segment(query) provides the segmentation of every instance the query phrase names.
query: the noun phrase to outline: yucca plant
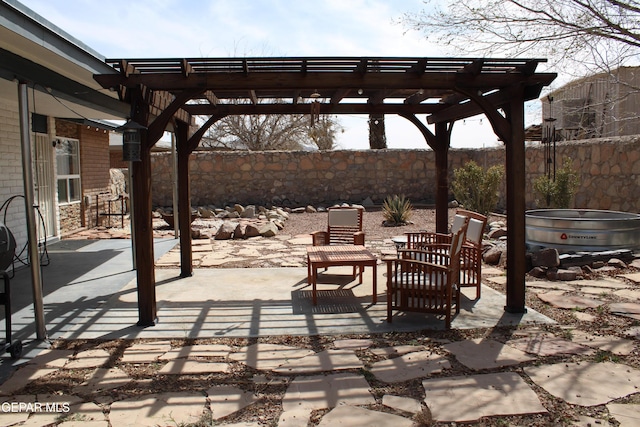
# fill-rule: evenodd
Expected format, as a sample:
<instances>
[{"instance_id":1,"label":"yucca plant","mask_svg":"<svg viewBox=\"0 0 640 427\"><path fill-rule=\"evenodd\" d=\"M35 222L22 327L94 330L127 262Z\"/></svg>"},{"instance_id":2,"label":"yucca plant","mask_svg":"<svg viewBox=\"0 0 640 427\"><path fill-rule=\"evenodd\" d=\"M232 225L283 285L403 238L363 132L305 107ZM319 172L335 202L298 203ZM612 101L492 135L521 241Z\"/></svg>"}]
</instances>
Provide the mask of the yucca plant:
<instances>
[{"instance_id":1,"label":"yucca plant","mask_svg":"<svg viewBox=\"0 0 640 427\"><path fill-rule=\"evenodd\" d=\"M385 225L394 226L406 225L411 215L413 207L409 199L402 195L396 195L392 196L387 196L383 204L383 215L385 219Z\"/></svg>"}]
</instances>

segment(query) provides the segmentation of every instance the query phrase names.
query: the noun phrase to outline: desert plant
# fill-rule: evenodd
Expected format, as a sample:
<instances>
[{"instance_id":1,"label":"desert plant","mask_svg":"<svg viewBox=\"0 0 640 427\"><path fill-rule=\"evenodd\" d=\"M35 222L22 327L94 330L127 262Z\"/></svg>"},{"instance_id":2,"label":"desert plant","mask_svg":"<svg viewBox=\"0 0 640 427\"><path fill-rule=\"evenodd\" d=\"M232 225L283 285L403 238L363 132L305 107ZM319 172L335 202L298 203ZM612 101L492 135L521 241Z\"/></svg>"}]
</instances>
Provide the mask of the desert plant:
<instances>
[{"instance_id":1,"label":"desert plant","mask_svg":"<svg viewBox=\"0 0 640 427\"><path fill-rule=\"evenodd\" d=\"M452 191L458 202L462 204L465 208L486 215L490 213L496 207L499 195L498 189L504 174L504 167L497 165L493 166L485 170L473 161L470 161L461 168L454 170L454 179L452 183Z\"/></svg>"},{"instance_id":2,"label":"desert plant","mask_svg":"<svg viewBox=\"0 0 640 427\"><path fill-rule=\"evenodd\" d=\"M533 182L534 191L541 197L535 201L539 207L566 209L570 207L571 203L579 182L577 175L572 166L572 161L569 157L555 174L555 179L547 176L540 176Z\"/></svg>"},{"instance_id":3,"label":"desert plant","mask_svg":"<svg viewBox=\"0 0 640 427\"><path fill-rule=\"evenodd\" d=\"M383 203L383 216L385 219L385 225L396 226L405 225L410 217L413 208L411 202L403 195L399 196L395 195L393 196L387 196Z\"/></svg>"}]
</instances>

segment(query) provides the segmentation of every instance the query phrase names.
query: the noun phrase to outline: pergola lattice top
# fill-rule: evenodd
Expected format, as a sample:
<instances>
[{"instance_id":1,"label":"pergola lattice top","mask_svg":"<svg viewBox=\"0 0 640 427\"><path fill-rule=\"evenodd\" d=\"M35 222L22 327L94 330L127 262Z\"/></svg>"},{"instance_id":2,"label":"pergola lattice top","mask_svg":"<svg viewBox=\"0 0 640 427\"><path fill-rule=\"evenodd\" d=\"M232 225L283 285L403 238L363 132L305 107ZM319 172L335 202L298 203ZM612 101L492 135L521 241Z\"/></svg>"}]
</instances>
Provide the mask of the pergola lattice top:
<instances>
[{"instance_id":1,"label":"pergola lattice top","mask_svg":"<svg viewBox=\"0 0 640 427\"><path fill-rule=\"evenodd\" d=\"M532 90L525 91L526 100L535 99L543 86L553 80L555 74L535 73L538 64L546 61L541 59L356 57L293 57L263 58L180 58L148 59L106 59L107 63L119 73L95 76L103 86L115 89L131 88L137 85L156 91L165 91L175 96L186 91L194 92L193 97L183 108L190 115L237 114L308 114L305 102L316 98L312 94L320 95L324 113L348 113L429 114L448 113L428 118L430 122L457 120L481 113L481 109L465 93L466 89L485 98L495 106L507 101L507 97L499 94L500 90L515 84L523 84ZM126 91L121 90L121 98L126 100Z\"/></svg>"}]
</instances>

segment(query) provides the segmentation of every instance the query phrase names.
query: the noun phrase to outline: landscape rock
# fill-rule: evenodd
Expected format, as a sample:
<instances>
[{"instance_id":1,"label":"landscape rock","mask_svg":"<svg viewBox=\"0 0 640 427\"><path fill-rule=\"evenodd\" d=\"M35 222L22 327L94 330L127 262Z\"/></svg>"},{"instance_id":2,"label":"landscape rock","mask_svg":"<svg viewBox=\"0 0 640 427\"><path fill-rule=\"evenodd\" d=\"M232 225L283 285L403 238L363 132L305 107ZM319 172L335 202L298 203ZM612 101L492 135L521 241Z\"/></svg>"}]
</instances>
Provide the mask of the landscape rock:
<instances>
[{"instance_id":1,"label":"landscape rock","mask_svg":"<svg viewBox=\"0 0 640 427\"><path fill-rule=\"evenodd\" d=\"M276 225L272 222L268 222L259 226L259 234L264 237L272 237L276 235L278 231L278 229Z\"/></svg>"},{"instance_id":2,"label":"landscape rock","mask_svg":"<svg viewBox=\"0 0 640 427\"><path fill-rule=\"evenodd\" d=\"M503 252L506 248L502 245L495 245L483 254L483 258L484 262L488 264L495 265L499 264Z\"/></svg>"},{"instance_id":3,"label":"landscape rock","mask_svg":"<svg viewBox=\"0 0 640 427\"><path fill-rule=\"evenodd\" d=\"M229 221L225 221L218 230L215 235L215 240L227 240L232 238L234 234L236 229L240 225L237 223L233 223Z\"/></svg>"},{"instance_id":4,"label":"landscape rock","mask_svg":"<svg viewBox=\"0 0 640 427\"><path fill-rule=\"evenodd\" d=\"M508 229L500 227L502 228L495 228L490 230L487 235L489 239L499 239L503 237L507 236L507 230Z\"/></svg>"},{"instance_id":5,"label":"landscape rock","mask_svg":"<svg viewBox=\"0 0 640 427\"><path fill-rule=\"evenodd\" d=\"M563 269L549 269L547 273L547 277L549 280L570 281L577 279L577 274L575 271Z\"/></svg>"},{"instance_id":6,"label":"landscape rock","mask_svg":"<svg viewBox=\"0 0 640 427\"><path fill-rule=\"evenodd\" d=\"M200 217L205 218L211 218L215 216L215 212L205 207L199 207L197 210L198 213Z\"/></svg>"},{"instance_id":7,"label":"landscape rock","mask_svg":"<svg viewBox=\"0 0 640 427\"><path fill-rule=\"evenodd\" d=\"M546 270L541 267L537 266L530 270L528 273L530 275L537 278L545 278L547 273Z\"/></svg>"},{"instance_id":8,"label":"landscape rock","mask_svg":"<svg viewBox=\"0 0 640 427\"><path fill-rule=\"evenodd\" d=\"M617 258L612 258L607 261L607 265L610 266L617 268L627 268L627 264L623 261Z\"/></svg>"},{"instance_id":9,"label":"landscape rock","mask_svg":"<svg viewBox=\"0 0 640 427\"><path fill-rule=\"evenodd\" d=\"M545 248L538 251L532 252L531 257L531 261L533 266L535 267L539 266L544 267L558 267L560 264L560 260L558 251L554 248Z\"/></svg>"},{"instance_id":10,"label":"landscape rock","mask_svg":"<svg viewBox=\"0 0 640 427\"><path fill-rule=\"evenodd\" d=\"M254 218L256 214L256 210L255 206L251 205L249 205L240 213L240 217L243 218Z\"/></svg>"},{"instance_id":11,"label":"landscape rock","mask_svg":"<svg viewBox=\"0 0 640 427\"><path fill-rule=\"evenodd\" d=\"M246 229L245 227L244 234L245 238L248 238L260 236L260 231L258 227L254 224L247 224Z\"/></svg>"}]
</instances>

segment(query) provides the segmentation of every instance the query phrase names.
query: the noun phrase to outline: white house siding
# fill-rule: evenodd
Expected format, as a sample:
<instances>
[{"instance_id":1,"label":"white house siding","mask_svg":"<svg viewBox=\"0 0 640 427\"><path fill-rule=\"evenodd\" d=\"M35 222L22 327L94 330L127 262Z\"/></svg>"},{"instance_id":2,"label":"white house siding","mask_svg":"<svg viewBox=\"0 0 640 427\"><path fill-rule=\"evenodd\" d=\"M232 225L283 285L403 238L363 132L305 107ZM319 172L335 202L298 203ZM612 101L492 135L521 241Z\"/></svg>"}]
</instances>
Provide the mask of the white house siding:
<instances>
[{"instance_id":1,"label":"white house siding","mask_svg":"<svg viewBox=\"0 0 640 427\"><path fill-rule=\"evenodd\" d=\"M15 195L24 195L22 168L18 103L0 99L0 205ZM7 212L6 221L4 216L5 211L0 212L0 222L4 222L14 235L17 242L18 248L22 248L27 240L27 234L24 209L24 199L18 198L11 203Z\"/></svg>"}]
</instances>

